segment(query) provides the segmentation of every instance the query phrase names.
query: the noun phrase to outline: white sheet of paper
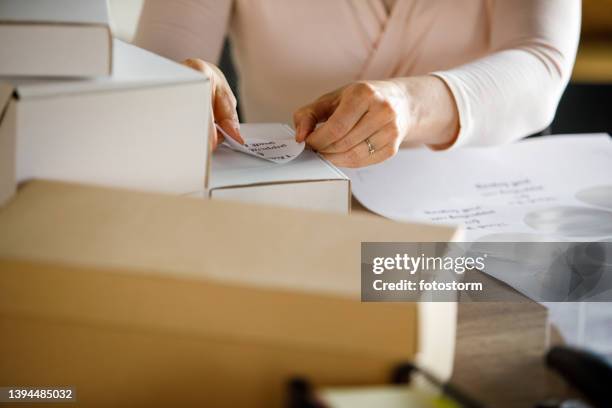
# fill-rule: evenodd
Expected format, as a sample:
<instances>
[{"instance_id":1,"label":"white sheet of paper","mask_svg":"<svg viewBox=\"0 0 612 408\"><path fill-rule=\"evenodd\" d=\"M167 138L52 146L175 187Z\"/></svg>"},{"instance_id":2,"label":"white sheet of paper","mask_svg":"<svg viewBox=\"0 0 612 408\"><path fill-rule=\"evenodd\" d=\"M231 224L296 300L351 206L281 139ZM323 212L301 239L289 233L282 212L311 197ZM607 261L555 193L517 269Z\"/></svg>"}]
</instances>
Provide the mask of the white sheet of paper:
<instances>
[{"instance_id":1,"label":"white sheet of paper","mask_svg":"<svg viewBox=\"0 0 612 408\"><path fill-rule=\"evenodd\" d=\"M503 147L475 148L437 152L426 149L400 150L397 156L378 165L359 169L341 169L352 180L352 192L364 206L377 213L396 220L411 220L447 224L462 224L465 229L464 241L530 242L535 241L612 241L612 140L608 134L582 134L534 138ZM551 310L551 317L566 339L602 352L610 353L609 332L602 329L612 317L608 303L566 303L544 303ZM566 293L571 281L557 272L533 268L527 259L520 266L498 259L486 272L507 283L524 294L533 298L551 296L557 293ZM597 309L600 313L587 316L575 311L584 305Z\"/></svg>"},{"instance_id":2,"label":"white sheet of paper","mask_svg":"<svg viewBox=\"0 0 612 408\"><path fill-rule=\"evenodd\" d=\"M241 133L245 140L245 144L241 145L229 136L224 130L217 126L217 129L224 135L225 139L224 144L234 150L256 157L280 164L289 162L301 154L305 147L305 143L296 143L293 130L288 125L274 124L249 124Z\"/></svg>"},{"instance_id":3,"label":"white sheet of paper","mask_svg":"<svg viewBox=\"0 0 612 408\"><path fill-rule=\"evenodd\" d=\"M395 157L378 165L357 169L342 169L351 180L353 193L360 202L371 211L396 220L462 225L465 229L464 242L541 242L612 241L612 143L608 134L593 135L571 135L543 137L500 147L466 149L437 152L426 149L401 150ZM533 298L544 298L555 293L566 291L566 282L557 277L542 276L541 270L530 270L526 264L520 268L501 263L487 272Z\"/></svg>"},{"instance_id":4,"label":"white sheet of paper","mask_svg":"<svg viewBox=\"0 0 612 408\"><path fill-rule=\"evenodd\" d=\"M353 193L362 204L372 211L392 219L422 221L445 224L461 224L465 229L465 241L505 241L509 242L543 240L582 241L612 239L612 142L607 134L563 135L536 138L501 147L475 148L437 152L426 149L403 149L393 158L378 165L357 169L341 169L351 178Z\"/></svg>"}]
</instances>

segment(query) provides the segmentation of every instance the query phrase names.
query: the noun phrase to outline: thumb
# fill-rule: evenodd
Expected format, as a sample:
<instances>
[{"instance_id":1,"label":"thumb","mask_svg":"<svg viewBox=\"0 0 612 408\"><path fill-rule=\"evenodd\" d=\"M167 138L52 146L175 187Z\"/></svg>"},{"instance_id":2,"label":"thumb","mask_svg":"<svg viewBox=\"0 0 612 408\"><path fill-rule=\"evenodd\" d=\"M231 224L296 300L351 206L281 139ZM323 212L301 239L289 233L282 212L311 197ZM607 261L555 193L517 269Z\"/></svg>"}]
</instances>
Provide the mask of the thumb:
<instances>
[{"instance_id":1,"label":"thumb","mask_svg":"<svg viewBox=\"0 0 612 408\"><path fill-rule=\"evenodd\" d=\"M318 123L326 121L333 113L338 103L338 91L333 92L322 96L314 102L303 107L294 112L293 118L296 131L296 141L300 143L304 141L315 129Z\"/></svg>"},{"instance_id":2,"label":"thumb","mask_svg":"<svg viewBox=\"0 0 612 408\"><path fill-rule=\"evenodd\" d=\"M191 68L201 72L209 78L211 85L211 105L213 117L212 128L214 128L214 123L216 123L231 137L239 143L244 144L244 140L241 135L239 129L239 121L236 108L237 102L225 77L220 69L214 65L197 58L192 58L184 61L183 64ZM216 133L215 141L222 141L224 136L215 131Z\"/></svg>"},{"instance_id":3,"label":"thumb","mask_svg":"<svg viewBox=\"0 0 612 408\"><path fill-rule=\"evenodd\" d=\"M295 112L293 118L296 131L295 139L299 143L303 142L306 138L315 128L318 122L318 121L312 109L308 106L303 108L302 108Z\"/></svg>"},{"instance_id":4,"label":"thumb","mask_svg":"<svg viewBox=\"0 0 612 408\"><path fill-rule=\"evenodd\" d=\"M213 103L213 110L214 120L228 135L239 143L244 145L244 140L240 132L240 126L236 108L236 101L234 95L224 90L217 90Z\"/></svg>"}]
</instances>

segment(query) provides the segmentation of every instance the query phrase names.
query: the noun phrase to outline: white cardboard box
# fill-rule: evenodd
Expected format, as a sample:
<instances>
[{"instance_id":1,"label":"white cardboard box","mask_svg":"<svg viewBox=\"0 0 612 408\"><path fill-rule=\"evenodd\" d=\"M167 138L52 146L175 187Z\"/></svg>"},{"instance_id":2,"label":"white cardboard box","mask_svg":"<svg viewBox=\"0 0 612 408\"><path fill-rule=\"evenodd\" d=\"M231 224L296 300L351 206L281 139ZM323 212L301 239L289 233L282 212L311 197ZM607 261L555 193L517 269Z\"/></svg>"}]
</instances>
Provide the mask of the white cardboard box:
<instances>
[{"instance_id":1,"label":"white cardboard box","mask_svg":"<svg viewBox=\"0 0 612 408\"><path fill-rule=\"evenodd\" d=\"M208 114L210 102L210 90L207 78L195 71L149 52L116 40L115 45L114 72L112 77L83 80L0 80L0 203L11 195L17 183L37 178L89 183L144 190L183 194L189 194L205 190L209 151L208 134Z\"/></svg>"},{"instance_id":2,"label":"white cardboard box","mask_svg":"<svg viewBox=\"0 0 612 408\"><path fill-rule=\"evenodd\" d=\"M351 195L350 180L339 169L317 154L309 150L302 152L300 156L285 164L278 164L234 151L225 146L220 146L212 157L209 197L213 199L223 199L304 209L342 213L346 214L350 212ZM271 139L276 135L283 137L288 127L281 124L241 124L241 133L248 139L249 133L261 132L261 127L268 127Z\"/></svg>"},{"instance_id":3,"label":"white cardboard box","mask_svg":"<svg viewBox=\"0 0 612 408\"><path fill-rule=\"evenodd\" d=\"M13 76L74 77L110 76L112 68L112 41L106 0L0 0L0 36L2 43L0 50L0 75Z\"/></svg>"}]
</instances>

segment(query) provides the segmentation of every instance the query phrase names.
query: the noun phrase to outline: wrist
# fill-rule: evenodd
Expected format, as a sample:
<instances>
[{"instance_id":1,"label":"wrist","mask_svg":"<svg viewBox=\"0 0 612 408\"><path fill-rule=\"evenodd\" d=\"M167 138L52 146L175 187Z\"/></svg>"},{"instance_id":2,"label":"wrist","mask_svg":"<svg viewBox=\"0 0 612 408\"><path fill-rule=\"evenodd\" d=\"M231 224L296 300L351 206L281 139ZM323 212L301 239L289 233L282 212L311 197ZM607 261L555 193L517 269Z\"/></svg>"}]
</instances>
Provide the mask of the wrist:
<instances>
[{"instance_id":1,"label":"wrist","mask_svg":"<svg viewBox=\"0 0 612 408\"><path fill-rule=\"evenodd\" d=\"M423 76L393 79L392 81L403 89L407 102L406 106L408 106L406 114L410 119L410 126L404 141L411 144L427 144L431 149L439 150L448 148L455 142L459 132L459 116L455 100L450 90L441 78L431 76Z\"/></svg>"}]
</instances>

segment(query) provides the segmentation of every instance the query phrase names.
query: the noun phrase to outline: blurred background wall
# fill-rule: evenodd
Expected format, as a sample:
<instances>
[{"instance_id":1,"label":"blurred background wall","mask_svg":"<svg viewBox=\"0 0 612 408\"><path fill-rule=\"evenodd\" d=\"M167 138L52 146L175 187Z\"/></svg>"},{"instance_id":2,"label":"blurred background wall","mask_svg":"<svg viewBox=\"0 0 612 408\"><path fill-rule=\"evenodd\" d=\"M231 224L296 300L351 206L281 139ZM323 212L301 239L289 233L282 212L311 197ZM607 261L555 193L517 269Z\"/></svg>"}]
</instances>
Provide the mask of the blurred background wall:
<instances>
[{"instance_id":1,"label":"blurred background wall","mask_svg":"<svg viewBox=\"0 0 612 408\"><path fill-rule=\"evenodd\" d=\"M556 118L548 131L554 133L604 132L612 133L612 0L583 0L583 14L581 39L572 80L565 93L559 106ZM109 0L113 29L116 36L130 42L134 34L143 0ZM230 53L230 45L227 41L220 64L234 90L238 79L232 65Z\"/></svg>"},{"instance_id":2,"label":"blurred background wall","mask_svg":"<svg viewBox=\"0 0 612 408\"><path fill-rule=\"evenodd\" d=\"M573 77L574 81L587 82L612 82L612 0L583 0L583 8L581 42L579 49Z\"/></svg>"},{"instance_id":3,"label":"blurred background wall","mask_svg":"<svg viewBox=\"0 0 612 408\"><path fill-rule=\"evenodd\" d=\"M133 38L140 13L144 0L108 0L109 4L112 30L115 36L123 40L130 42Z\"/></svg>"}]
</instances>

